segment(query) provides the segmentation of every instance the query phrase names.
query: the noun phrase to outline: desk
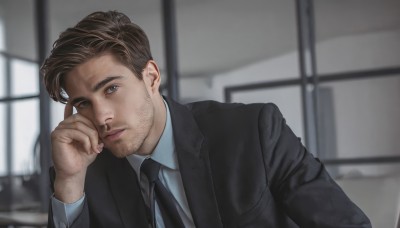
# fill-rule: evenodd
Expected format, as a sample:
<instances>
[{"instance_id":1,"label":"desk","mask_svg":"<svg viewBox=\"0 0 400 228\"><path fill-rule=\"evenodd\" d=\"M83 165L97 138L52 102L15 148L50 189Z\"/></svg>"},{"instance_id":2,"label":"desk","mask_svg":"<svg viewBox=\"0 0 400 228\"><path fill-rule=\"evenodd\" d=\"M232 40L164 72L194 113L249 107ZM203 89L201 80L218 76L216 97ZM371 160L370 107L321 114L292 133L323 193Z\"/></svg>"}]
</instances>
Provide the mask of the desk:
<instances>
[{"instance_id":1,"label":"desk","mask_svg":"<svg viewBox=\"0 0 400 228\"><path fill-rule=\"evenodd\" d=\"M14 226L35 227L46 227L47 225L47 213L31 212L25 212L16 211L12 212L0 212L0 227Z\"/></svg>"}]
</instances>

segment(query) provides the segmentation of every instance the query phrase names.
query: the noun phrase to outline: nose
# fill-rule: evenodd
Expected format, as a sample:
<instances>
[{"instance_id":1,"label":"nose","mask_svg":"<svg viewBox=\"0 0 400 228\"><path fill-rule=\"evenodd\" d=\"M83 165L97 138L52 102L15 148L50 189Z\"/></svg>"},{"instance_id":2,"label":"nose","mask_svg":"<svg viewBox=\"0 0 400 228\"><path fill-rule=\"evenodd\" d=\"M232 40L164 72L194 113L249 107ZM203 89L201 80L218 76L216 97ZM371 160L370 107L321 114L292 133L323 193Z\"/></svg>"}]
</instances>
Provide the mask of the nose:
<instances>
[{"instance_id":1,"label":"nose","mask_svg":"<svg viewBox=\"0 0 400 228\"><path fill-rule=\"evenodd\" d=\"M104 102L102 103L97 103L99 104L94 103L92 107L93 109L93 113L94 117L93 119L98 128L99 128L102 130L108 130L108 125L112 120L114 116L113 115L112 108L111 104L107 103L108 102Z\"/></svg>"}]
</instances>

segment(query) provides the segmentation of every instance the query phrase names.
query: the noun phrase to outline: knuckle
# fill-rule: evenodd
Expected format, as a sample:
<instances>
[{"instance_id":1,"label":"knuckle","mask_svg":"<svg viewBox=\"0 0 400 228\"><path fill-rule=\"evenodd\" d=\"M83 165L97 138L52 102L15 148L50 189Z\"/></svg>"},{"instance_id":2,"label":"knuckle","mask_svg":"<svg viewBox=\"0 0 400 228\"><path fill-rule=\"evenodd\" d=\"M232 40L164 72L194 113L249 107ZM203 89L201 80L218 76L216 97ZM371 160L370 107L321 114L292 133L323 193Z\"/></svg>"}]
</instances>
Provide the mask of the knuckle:
<instances>
[{"instance_id":1,"label":"knuckle","mask_svg":"<svg viewBox=\"0 0 400 228\"><path fill-rule=\"evenodd\" d=\"M51 137L51 139L53 139L57 137L57 133L58 133L57 129L53 131L52 131L50 135Z\"/></svg>"},{"instance_id":2,"label":"knuckle","mask_svg":"<svg viewBox=\"0 0 400 228\"><path fill-rule=\"evenodd\" d=\"M79 129L79 125L78 122L73 122L69 125L72 125L70 126L76 129Z\"/></svg>"}]
</instances>

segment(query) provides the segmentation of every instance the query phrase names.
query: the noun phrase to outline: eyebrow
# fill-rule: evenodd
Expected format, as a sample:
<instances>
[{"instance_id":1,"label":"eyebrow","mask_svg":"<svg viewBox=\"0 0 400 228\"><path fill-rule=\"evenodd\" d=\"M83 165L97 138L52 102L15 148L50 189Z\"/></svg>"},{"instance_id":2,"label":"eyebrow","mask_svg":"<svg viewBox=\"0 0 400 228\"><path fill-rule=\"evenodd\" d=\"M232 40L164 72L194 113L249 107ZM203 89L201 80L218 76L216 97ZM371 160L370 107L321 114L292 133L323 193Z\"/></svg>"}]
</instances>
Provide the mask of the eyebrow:
<instances>
[{"instance_id":1,"label":"eyebrow","mask_svg":"<svg viewBox=\"0 0 400 228\"><path fill-rule=\"evenodd\" d=\"M92 92L95 92L106 85L108 83L111 81L122 78L122 76L110 76L99 82L94 86L92 90L94 91Z\"/></svg>"},{"instance_id":2,"label":"eyebrow","mask_svg":"<svg viewBox=\"0 0 400 228\"><path fill-rule=\"evenodd\" d=\"M122 78L122 76L110 76L99 82L93 87L92 91L95 92L102 88L103 87L110 82L114 80ZM86 98L82 97L79 97L75 98L69 103L73 106L81 101L86 100Z\"/></svg>"}]
</instances>

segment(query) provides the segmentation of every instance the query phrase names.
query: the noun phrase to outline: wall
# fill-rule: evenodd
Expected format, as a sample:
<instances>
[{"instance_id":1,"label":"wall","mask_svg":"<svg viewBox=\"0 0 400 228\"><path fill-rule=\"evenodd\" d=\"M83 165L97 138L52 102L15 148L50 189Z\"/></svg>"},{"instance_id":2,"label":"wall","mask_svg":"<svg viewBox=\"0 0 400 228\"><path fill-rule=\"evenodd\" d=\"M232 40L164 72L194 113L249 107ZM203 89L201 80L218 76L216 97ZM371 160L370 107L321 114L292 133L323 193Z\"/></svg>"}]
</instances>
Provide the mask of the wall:
<instances>
[{"instance_id":1,"label":"wall","mask_svg":"<svg viewBox=\"0 0 400 228\"><path fill-rule=\"evenodd\" d=\"M5 39L6 49L8 53L19 56L31 59L33 60L37 59L37 52L35 23L33 9L34 5L34 1L8 0L1 0L1 6L4 10L4 24L6 33Z\"/></svg>"}]
</instances>

